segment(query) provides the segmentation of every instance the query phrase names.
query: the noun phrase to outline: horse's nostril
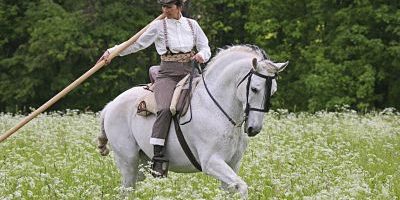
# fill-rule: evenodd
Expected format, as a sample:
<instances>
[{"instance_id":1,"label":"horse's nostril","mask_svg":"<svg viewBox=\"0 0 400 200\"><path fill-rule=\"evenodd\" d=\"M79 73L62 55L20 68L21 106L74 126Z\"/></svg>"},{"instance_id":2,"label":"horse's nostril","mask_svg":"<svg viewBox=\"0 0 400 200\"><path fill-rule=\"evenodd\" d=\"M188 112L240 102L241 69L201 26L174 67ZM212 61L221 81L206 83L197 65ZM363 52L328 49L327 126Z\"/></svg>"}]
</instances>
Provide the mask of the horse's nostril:
<instances>
[{"instance_id":1,"label":"horse's nostril","mask_svg":"<svg viewBox=\"0 0 400 200\"><path fill-rule=\"evenodd\" d=\"M254 131L253 127L248 127L247 132L248 136L250 136L251 137L255 135L253 129Z\"/></svg>"},{"instance_id":2,"label":"horse's nostril","mask_svg":"<svg viewBox=\"0 0 400 200\"><path fill-rule=\"evenodd\" d=\"M256 129L253 127L249 127L248 126L247 131L248 136L252 137L257 135L259 133L258 129Z\"/></svg>"}]
</instances>

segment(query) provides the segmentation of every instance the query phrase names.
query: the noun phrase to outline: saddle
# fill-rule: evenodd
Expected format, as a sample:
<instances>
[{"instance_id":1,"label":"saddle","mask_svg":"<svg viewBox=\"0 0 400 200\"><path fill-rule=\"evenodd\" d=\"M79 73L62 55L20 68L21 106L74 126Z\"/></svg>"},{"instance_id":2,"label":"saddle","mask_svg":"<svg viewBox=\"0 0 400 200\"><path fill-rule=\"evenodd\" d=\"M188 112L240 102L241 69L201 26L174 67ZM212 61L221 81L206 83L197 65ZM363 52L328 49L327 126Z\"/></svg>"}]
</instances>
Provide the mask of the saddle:
<instances>
[{"instance_id":1,"label":"saddle","mask_svg":"<svg viewBox=\"0 0 400 200\"><path fill-rule=\"evenodd\" d=\"M190 98L193 90L194 90L200 80L200 77L193 77L192 86L192 91L189 92L190 81L189 80L190 74L186 76L176 85L171 102L170 111L174 117L178 112L182 116L184 116L189 108ZM139 97L135 103L137 107L137 114L143 116L148 116L152 114L157 114L157 107L154 94L154 80L157 75L159 66L154 66L150 68L150 77L151 83L148 84L142 87L143 89L143 94Z\"/></svg>"}]
</instances>

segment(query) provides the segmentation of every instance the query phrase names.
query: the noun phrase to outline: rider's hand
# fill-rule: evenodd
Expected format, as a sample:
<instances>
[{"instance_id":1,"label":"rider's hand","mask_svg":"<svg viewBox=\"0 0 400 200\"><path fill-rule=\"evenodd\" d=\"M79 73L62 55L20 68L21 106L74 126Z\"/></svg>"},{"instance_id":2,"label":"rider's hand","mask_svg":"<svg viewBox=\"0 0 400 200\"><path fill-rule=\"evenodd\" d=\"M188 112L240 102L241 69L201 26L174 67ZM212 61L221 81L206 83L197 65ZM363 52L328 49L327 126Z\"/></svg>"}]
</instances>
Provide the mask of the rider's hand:
<instances>
[{"instance_id":1,"label":"rider's hand","mask_svg":"<svg viewBox=\"0 0 400 200\"><path fill-rule=\"evenodd\" d=\"M199 53L198 53L192 57L192 60L194 60L198 62L199 63L204 63L205 62L201 54Z\"/></svg>"},{"instance_id":2,"label":"rider's hand","mask_svg":"<svg viewBox=\"0 0 400 200\"><path fill-rule=\"evenodd\" d=\"M103 60L105 60L105 64L109 64L109 62L108 58L110 54L108 50L106 50L96 63L96 64L102 61Z\"/></svg>"}]
</instances>

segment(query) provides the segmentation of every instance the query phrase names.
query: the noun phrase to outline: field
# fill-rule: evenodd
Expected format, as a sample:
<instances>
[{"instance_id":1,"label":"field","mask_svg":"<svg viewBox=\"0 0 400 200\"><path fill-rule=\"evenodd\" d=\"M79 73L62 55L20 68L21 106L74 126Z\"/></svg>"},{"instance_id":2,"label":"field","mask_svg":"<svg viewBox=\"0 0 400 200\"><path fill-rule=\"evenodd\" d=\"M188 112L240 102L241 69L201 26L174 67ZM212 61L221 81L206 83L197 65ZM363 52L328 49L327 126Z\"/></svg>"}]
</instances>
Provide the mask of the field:
<instances>
[{"instance_id":1,"label":"field","mask_svg":"<svg viewBox=\"0 0 400 200\"><path fill-rule=\"evenodd\" d=\"M284 110L272 111L266 115L263 132L251 140L243 161L240 175L249 186L249 199L400 199L400 114L389 109L379 113L359 114L349 109L339 112L319 112L314 114L302 113L289 113ZM201 173L193 174L184 174L170 173L167 179L154 179L149 176L145 181L138 184L136 190L120 188L120 175L114 163L112 155L105 157L100 156L96 148L96 137L99 132L99 118L97 113L79 113L75 110L64 113L50 113L41 115L0 145L0 199L210 199L230 199L238 197L220 190L218 181ZM0 114L0 133L3 133L21 120L24 116L5 114Z\"/></svg>"}]
</instances>

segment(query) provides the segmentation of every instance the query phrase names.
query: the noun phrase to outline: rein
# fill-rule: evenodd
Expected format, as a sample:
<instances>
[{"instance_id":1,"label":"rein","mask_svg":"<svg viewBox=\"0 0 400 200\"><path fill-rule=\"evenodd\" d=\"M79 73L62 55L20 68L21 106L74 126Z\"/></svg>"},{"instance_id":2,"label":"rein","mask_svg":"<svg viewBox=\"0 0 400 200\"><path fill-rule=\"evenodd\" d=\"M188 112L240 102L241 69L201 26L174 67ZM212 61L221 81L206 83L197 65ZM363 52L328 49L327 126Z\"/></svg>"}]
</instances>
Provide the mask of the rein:
<instances>
[{"instance_id":1,"label":"rein","mask_svg":"<svg viewBox=\"0 0 400 200\"><path fill-rule=\"evenodd\" d=\"M201 73L203 82L206 90L210 97L216 105L224 115L228 118L229 122L231 122L231 124L235 126L237 125L234 120L230 117L222 107L217 101L214 97L209 90L204 78L204 73Z\"/></svg>"}]
</instances>

